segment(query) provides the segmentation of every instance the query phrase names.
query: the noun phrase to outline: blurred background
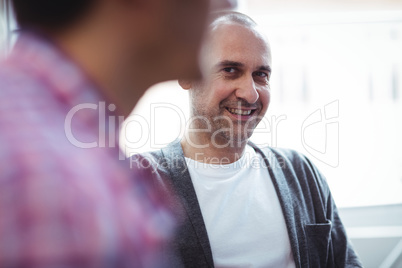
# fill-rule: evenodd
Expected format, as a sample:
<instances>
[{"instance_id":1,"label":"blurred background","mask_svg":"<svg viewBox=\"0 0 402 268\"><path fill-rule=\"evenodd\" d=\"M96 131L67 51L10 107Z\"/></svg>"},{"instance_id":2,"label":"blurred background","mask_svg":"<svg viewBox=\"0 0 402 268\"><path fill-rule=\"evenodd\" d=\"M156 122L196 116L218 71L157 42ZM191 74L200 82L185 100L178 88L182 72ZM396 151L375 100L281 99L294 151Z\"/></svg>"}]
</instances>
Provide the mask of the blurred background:
<instances>
[{"instance_id":1,"label":"blurred background","mask_svg":"<svg viewBox=\"0 0 402 268\"><path fill-rule=\"evenodd\" d=\"M350 238L366 267L402 267L402 0L239 0L238 11L248 14L260 25L261 30L269 39L273 56L273 71L271 79L271 104L265 119L257 128L252 140L259 145L293 148L305 154L317 165L327 178ZM177 80L155 85L149 90L123 126L121 133L121 147L127 155L157 149L183 135L189 111L187 92L178 87ZM0 1L0 58L5 58L16 38L15 25L9 3L5 0Z\"/></svg>"}]
</instances>

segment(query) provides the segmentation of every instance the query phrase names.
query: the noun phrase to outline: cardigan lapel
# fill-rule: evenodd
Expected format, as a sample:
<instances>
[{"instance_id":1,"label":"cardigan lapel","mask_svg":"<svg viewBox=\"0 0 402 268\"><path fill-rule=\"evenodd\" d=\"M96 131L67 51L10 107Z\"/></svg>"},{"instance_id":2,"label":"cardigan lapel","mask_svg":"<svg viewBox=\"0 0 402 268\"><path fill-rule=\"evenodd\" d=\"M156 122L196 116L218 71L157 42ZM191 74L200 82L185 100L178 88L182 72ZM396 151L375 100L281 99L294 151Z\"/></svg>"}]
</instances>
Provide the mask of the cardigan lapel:
<instances>
[{"instance_id":1,"label":"cardigan lapel","mask_svg":"<svg viewBox=\"0 0 402 268\"><path fill-rule=\"evenodd\" d=\"M300 250L300 241L304 238L297 235L303 228L300 222L296 218L295 212L293 207L294 201L292 197L288 182L285 175L280 167L280 164L274 153L269 149L267 153L256 146L256 145L249 141L249 145L254 148L256 152L262 155L268 170L270 177L272 180L279 199L284 216L287 227L290 243L296 267L301 267Z\"/></svg>"},{"instance_id":2,"label":"cardigan lapel","mask_svg":"<svg viewBox=\"0 0 402 268\"><path fill-rule=\"evenodd\" d=\"M208 236L196 194L185 160L180 141L175 141L167 147L162 149L162 156L168 163L170 173L170 177L184 208L198 240L198 241L204 251L197 254L203 254L209 267L214 267L211 249ZM249 145L254 148L256 152L262 155L278 196L287 227L291 247L296 267L301 267L304 262L301 258L301 253L304 249L299 247L306 243L304 235L297 235L303 232L303 227L301 221L297 219L299 216L293 206L298 203L291 194L291 185L287 178L291 174L285 174L287 171L280 168L282 159L278 159L274 152L270 150L262 150L249 141Z\"/></svg>"},{"instance_id":3,"label":"cardigan lapel","mask_svg":"<svg viewBox=\"0 0 402 268\"><path fill-rule=\"evenodd\" d=\"M214 267L213 262L212 253L208 236L198 201L196 194L185 160L180 141L176 141L162 149L162 155L170 168L170 175L174 188L180 198L189 220L190 221L197 238L203 250L204 251L197 254L203 254L209 267Z\"/></svg>"}]
</instances>

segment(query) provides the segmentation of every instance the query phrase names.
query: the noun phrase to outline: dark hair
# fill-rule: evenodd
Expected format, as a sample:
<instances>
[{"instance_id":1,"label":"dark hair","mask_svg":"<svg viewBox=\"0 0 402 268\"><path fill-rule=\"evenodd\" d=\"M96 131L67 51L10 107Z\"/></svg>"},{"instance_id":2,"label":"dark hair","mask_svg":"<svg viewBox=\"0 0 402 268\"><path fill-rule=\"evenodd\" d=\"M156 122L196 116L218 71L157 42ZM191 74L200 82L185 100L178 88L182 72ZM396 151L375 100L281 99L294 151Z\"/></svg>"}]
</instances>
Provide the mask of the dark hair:
<instances>
[{"instance_id":1,"label":"dark hair","mask_svg":"<svg viewBox=\"0 0 402 268\"><path fill-rule=\"evenodd\" d=\"M20 28L23 29L27 28L40 30L55 31L62 30L70 26L84 15L96 0L12 0L16 20Z\"/></svg>"}]
</instances>

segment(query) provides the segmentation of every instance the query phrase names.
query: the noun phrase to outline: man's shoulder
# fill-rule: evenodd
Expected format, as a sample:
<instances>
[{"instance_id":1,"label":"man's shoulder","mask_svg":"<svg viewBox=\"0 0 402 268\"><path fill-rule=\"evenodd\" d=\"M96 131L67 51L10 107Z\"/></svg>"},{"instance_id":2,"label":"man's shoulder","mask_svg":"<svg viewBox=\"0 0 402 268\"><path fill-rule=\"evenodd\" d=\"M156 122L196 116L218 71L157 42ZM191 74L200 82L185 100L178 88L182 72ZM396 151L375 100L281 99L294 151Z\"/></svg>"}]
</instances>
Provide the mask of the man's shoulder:
<instances>
[{"instance_id":1,"label":"man's shoulder","mask_svg":"<svg viewBox=\"0 0 402 268\"><path fill-rule=\"evenodd\" d=\"M56 101L51 96L50 91L46 82L25 69L23 65L15 60L8 59L0 63L0 124L21 122L26 126L33 121L37 122L40 119L49 116L54 116L53 111L49 111ZM25 126L19 124L20 128Z\"/></svg>"},{"instance_id":2,"label":"man's shoulder","mask_svg":"<svg viewBox=\"0 0 402 268\"><path fill-rule=\"evenodd\" d=\"M159 181L162 181L166 179L171 177L172 169L175 162L173 158L169 158L164 154L163 149L156 150L135 154L129 156L130 168L136 175L155 179Z\"/></svg>"},{"instance_id":3,"label":"man's shoulder","mask_svg":"<svg viewBox=\"0 0 402 268\"><path fill-rule=\"evenodd\" d=\"M132 155L129 159L130 163L130 167L135 175L145 177L151 179L154 183L162 185L163 188L170 189L174 188L173 186L169 186L172 182L185 176L187 168L184 155L179 140L175 140L175 141L160 149L137 154Z\"/></svg>"},{"instance_id":4,"label":"man's shoulder","mask_svg":"<svg viewBox=\"0 0 402 268\"><path fill-rule=\"evenodd\" d=\"M183 209L179 199L176 198L177 190L175 187L173 182L175 177L182 175L181 173L177 174L174 172L180 169L178 168L183 166L183 154L174 155L175 149L174 145L171 144L163 148L141 153L134 154L129 157L130 166L133 176L143 178L150 181L150 184L157 193L162 196L175 215L177 219L183 219Z\"/></svg>"},{"instance_id":5,"label":"man's shoulder","mask_svg":"<svg viewBox=\"0 0 402 268\"><path fill-rule=\"evenodd\" d=\"M2 89L0 93L18 93L25 90L22 89L29 89L33 87L32 85L37 83L39 81L29 72L27 72L22 64L10 58L11 59L6 59L0 62L0 84Z\"/></svg>"},{"instance_id":6,"label":"man's shoulder","mask_svg":"<svg viewBox=\"0 0 402 268\"><path fill-rule=\"evenodd\" d=\"M314 183L312 184L318 183L322 187L327 188L326 178L322 174L318 169L314 163L306 156L302 153L292 149L284 148L270 147L264 147L258 148L264 155L269 164L268 168L272 169L275 174L283 174L287 178L296 178L299 183L303 181L309 184Z\"/></svg>"},{"instance_id":7,"label":"man's shoulder","mask_svg":"<svg viewBox=\"0 0 402 268\"><path fill-rule=\"evenodd\" d=\"M162 161L163 157L163 155L161 149L150 151L146 152L131 154L129 158L130 162L130 168L136 170L140 170L149 169L156 170Z\"/></svg>"},{"instance_id":8,"label":"man's shoulder","mask_svg":"<svg viewBox=\"0 0 402 268\"><path fill-rule=\"evenodd\" d=\"M184 157L181 147L180 143L177 139L175 141L162 148L149 151L145 152L139 153L134 154L129 157L131 162L139 165L138 169L139 168L143 168L156 167L170 163L175 161L182 160Z\"/></svg>"},{"instance_id":9,"label":"man's shoulder","mask_svg":"<svg viewBox=\"0 0 402 268\"><path fill-rule=\"evenodd\" d=\"M131 162L140 165L139 168L148 168L148 164L149 165L154 167L160 165L164 162L169 161L168 157L165 155L164 151L166 147L164 148L158 149L144 152L138 153L133 154L129 156Z\"/></svg>"},{"instance_id":10,"label":"man's shoulder","mask_svg":"<svg viewBox=\"0 0 402 268\"><path fill-rule=\"evenodd\" d=\"M291 164L294 165L312 165L311 161L303 154L300 152L296 150L288 148L272 147L269 146L261 147L255 145L252 147L260 149L266 159L267 158L268 162L269 160L274 161Z\"/></svg>"}]
</instances>

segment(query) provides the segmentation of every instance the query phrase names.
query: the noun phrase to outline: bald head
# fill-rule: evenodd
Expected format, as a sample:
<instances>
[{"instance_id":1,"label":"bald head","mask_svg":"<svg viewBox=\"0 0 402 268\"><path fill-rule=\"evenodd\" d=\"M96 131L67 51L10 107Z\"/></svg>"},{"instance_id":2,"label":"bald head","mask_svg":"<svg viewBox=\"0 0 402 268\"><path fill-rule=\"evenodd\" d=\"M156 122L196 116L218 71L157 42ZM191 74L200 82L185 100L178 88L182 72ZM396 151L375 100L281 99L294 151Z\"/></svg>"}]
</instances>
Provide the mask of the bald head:
<instances>
[{"instance_id":1,"label":"bald head","mask_svg":"<svg viewBox=\"0 0 402 268\"><path fill-rule=\"evenodd\" d=\"M243 55L250 60L251 55L248 51L253 47L262 53L258 56L265 57L269 57L269 62L271 62L271 55L269 43L265 35L261 32L259 27L253 19L242 13L230 11L226 11L222 12L217 12L212 14L209 19L210 23L207 31L207 35L201 52L201 67L205 76L209 71L204 69L209 67L209 63L212 57L220 56L218 52L220 47L220 51L226 51L233 50ZM239 39L244 38L246 39L242 41L246 44L246 47L240 48Z\"/></svg>"},{"instance_id":2,"label":"bald head","mask_svg":"<svg viewBox=\"0 0 402 268\"><path fill-rule=\"evenodd\" d=\"M236 26L240 26L236 28L245 28L254 33L254 35L260 39L265 43L268 48L269 46L268 40L265 35L261 33L258 25L253 19L246 15L242 13L231 11L223 11L219 12L212 13L209 19L210 23L207 32L207 36L206 41L204 44L204 48L209 46L212 39L214 39L214 35L222 32L220 28L231 25ZM232 30L237 27L226 27L226 32Z\"/></svg>"},{"instance_id":3,"label":"bald head","mask_svg":"<svg viewBox=\"0 0 402 268\"><path fill-rule=\"evenodd\" d=\"M248 16L242 13L231 11L225 11L223 12L217 12L212 14L210 18L210 30L212 30L216 27L221 24L230 23L234 23L239 24L245 27L251 28L255 28L257 25L255 21Z\"/></svg>"}]
</instances>

